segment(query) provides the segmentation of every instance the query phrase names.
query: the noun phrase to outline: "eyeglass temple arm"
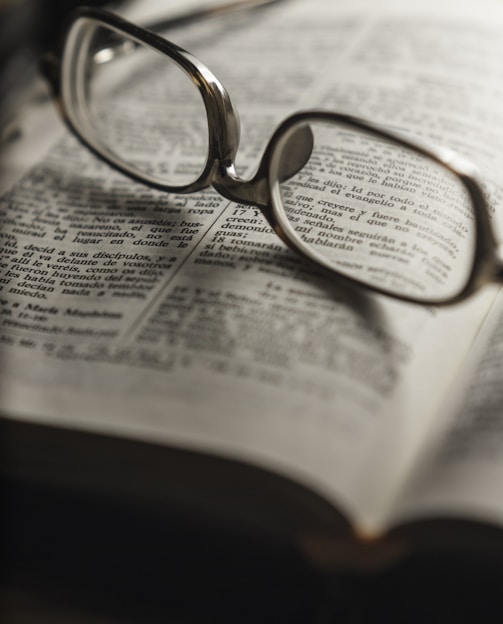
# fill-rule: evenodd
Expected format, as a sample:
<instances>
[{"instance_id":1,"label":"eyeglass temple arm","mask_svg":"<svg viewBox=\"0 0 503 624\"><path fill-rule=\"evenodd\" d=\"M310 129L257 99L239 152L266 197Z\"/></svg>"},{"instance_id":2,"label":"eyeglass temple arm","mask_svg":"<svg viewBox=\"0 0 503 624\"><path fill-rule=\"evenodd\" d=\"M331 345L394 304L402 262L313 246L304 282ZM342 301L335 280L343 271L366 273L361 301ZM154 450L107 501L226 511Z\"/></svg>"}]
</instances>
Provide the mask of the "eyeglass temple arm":
<instances>
[{"instance_id":1,"label":"eyeglass temple arm","mask_svg":"<svg viewBox=\"0 0 503 624\"><path fill-rule=\"evenodd\" d=\"M144 28L155 33L160 33L172 29L186 26L201 20L213 18L235 12L258 9L275 4L279 4L289 0L236 0L232 2L227 2L207 7L202 7L196 8L184 13L143 25ZM104 44L101 50L98 48L95 60L99 63L107 62L125 54L132 52L138 45L131 41L126 42L114 43L112 40L108 45Z\"/></svg>"},{"instance_id":2,"label":"eyeglass temple arm","mask_svg":"<svg viewBox=\"0 0 503 624\"><path fill-rule=\"evenodd\" d=\"M169 18L161 20L145 25L145 28L157 32L190 24L197 21L243 10L260 8L275 4L279 4L289 0L238 0L231 2L227 2L207 7L201 7L193 9L188 12Z\"/></svg>"}]
</instances>

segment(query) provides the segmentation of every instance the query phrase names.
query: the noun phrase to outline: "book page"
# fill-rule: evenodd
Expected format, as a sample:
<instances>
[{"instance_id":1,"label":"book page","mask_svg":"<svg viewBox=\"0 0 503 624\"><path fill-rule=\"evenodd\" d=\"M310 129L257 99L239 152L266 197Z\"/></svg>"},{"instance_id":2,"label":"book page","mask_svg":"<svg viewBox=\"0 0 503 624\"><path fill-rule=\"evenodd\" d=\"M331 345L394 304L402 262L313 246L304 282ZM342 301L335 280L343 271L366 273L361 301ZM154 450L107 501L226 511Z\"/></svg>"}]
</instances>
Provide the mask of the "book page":
<instances>
[{"instance_id":1,"label":"book page","mask_svg":"<svg viewBox=\"0 0 503 624\"><path fill-rule=\"evenodd\" d=\"M18 418L206 450L257 463L299 480L333 501L369 530L378 526L435 414L436 407L456 374L496 294L490 287L465 304L443 311L343 289L285 247L256 209L234 204L211 189L181 196L153 190L111 170L83 147L63 126L50 102L33 104L21 117L22 138L2 148L2 243L1 314L2 412ZM236 163L242 176L251 176L270 135L282 119L299 109L319 107L360 115L456 149L479 165L494 208L501 194L495 177L503 161L499 84L501 45L495 13L485 22L479 6L430 4L369 3L292 1L244 16L229 16L170 33L171 38L203 59L227 88L241 117L241 140ZM134 147L151 138L129 125L124 140Z\"/></svg>"},{"instance_id":2,"label":"book page","mask_svg":"<svg viewBox=\"0 0 503 624\"><path fill-rule=\"evenodd\" d=\"M442 516L446 518L459 517L469 520L501 524L503 520L502 490L503 456L502 434L503 426L503 400L501 383L503 362L503 302L500 295L494 306L489 320L473 350L473 358L465 367L454 386L451 395L443 406L437 425L425 445L421 461L398 499L391 521L395 524L417 519Z\"/></svg>"}]
</instances>

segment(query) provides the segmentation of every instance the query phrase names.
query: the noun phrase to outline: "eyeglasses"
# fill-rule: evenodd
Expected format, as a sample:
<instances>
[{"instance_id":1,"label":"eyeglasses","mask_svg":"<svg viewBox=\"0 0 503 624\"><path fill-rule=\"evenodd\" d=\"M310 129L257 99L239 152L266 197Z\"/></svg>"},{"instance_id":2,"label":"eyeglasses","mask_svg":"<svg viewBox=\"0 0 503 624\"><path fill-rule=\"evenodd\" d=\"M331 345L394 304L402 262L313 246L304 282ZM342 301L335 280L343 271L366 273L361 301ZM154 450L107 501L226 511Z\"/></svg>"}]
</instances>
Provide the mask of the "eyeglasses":
<instances>
[{"instance_id":1,"label":"eyeglasses","mask_svg":"<svg viewBox=\"0 0 503 624\"><path fill-rule=\"evenodd\" d=\"M437 305L458 302L489 281L503 281L503 265L490 222L486 201L471 165L449 150L434 148L364 120L328 111L312 110L295 113L280 124L267 145L255 175L243 180L236 172L235 161L239 140L239 119L227 91L207 67L189 53L150 30L143 29L103 10L83 8L72 14L60 54L46 58L44 74L49 78L66 122L79 139L99 157L128 176L151 187L178 194L195 192L211 186L229 200L259 208L269 224L287 245L331 275L406 301ZM251 0L216 7L220 11L272 3L267 0ZM203 11L162 23L163 27L191 21L207 14ZM243 208L242 227L250 225Z\"/></svg>"}]
</instances>

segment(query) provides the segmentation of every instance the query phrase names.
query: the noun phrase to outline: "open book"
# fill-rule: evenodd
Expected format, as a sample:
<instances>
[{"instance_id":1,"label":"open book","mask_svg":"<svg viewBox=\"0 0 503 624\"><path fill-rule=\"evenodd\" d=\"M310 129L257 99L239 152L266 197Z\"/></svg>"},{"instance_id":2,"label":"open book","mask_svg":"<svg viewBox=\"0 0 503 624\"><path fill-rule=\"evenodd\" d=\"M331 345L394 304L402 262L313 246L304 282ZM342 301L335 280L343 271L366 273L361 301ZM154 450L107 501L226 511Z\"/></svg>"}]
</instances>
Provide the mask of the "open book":
<instances>
[{"instance_id":1,"label":"open book","mask_svg":"<svg viewBox=\"0 0 503 624\"><path fill-rule=\"evenodd\" d=\"M434 520L461 522L466 527L503 529L503 406L499 373L503 362L503 301L496 287L488 287L467 302L441 310L341 288L282 244L255 209L231 203L212 189L182 196L149 189L106 167L65 129L53 104L38 97L19 113L20 135L2 146L0 320L3 469L7 476L196 506L238 522L255 522L294 539L317 564L330 567L372 557L381 542L394 555L432 535ZM280 120L299 109L325 108L363 117L456 150L479 166L496 225L503 225L502 185L503 141L501 109L503 10L498 2L378 2L291 0L259 10L214 18L171 30L168 37L201 58L226 85L241 116L242 136L237 162L243 176L252 175L267 140ZM136 18L151 22L159 6L146 15L144 6Z\"/></svg>"}]
</instances>

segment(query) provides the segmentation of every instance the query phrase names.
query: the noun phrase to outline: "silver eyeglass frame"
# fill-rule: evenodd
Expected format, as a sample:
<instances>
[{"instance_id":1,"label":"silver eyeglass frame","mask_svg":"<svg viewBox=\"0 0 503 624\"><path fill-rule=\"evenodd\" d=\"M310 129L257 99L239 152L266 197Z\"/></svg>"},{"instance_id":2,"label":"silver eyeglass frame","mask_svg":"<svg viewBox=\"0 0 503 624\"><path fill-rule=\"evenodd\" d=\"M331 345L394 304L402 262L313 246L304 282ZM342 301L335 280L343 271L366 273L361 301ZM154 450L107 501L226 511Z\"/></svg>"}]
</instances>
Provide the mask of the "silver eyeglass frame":
<instances>
[{"instance_id":1,"label":"silver eyeglass frame","mask_svg":"<svg viewBox=\"0 0 503 624\"><path fill-rule=\"evenodd\" d=\"M256 171L251 179L243 179L236 173L235 161L240 139L239 117L225 88L209 69L193 55L154 32L234 10L256 8L278 3L284 0L244 0L195 11L143 28L105 10L85 7L78 9L72 13L67 24L61 46L57 51L43 56L40 69L51 85L52 93L64 120L75 136L97 156L119 171L141 183L165 192L185 194L212 187L226 198L238 203L258 207L275 232L289 247L346 285L356 284L368 290L404 301L429 305L448 305L464 300L486 283L503 281L503 264L501 248L497 243L490 220L488 206L474 168L450 150L433 147L368 121L340 113L322 110L308 110L292 114L280 124L268 142ZM362 130L369 134L389 141L434 161L454 174L465 188L473 204L476 233L472 268L466 282L457 294L445 299L424 299L395 292L358 280L336 270L299 237L288 224L279 195L279 183L300 170L308 160L312 150L312 135L308 124L315 121L331 122ZM102 24L132 41L166 55L184 71L199 91L206 111L208 124L208 153L206 162L199 176L191 183L179 186L168 185L153 177L139 172L116 158L89 135L76 113L78 96L73 89L72 72L79 71L72 62L78 42L72 39L73 26L82 19ZM110 58L121 53L119 49L110 51ZM285 161L285 144L291 159Z\"/></svg>"}]
</instances>

